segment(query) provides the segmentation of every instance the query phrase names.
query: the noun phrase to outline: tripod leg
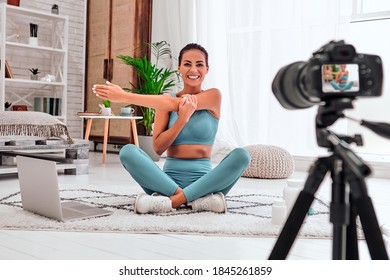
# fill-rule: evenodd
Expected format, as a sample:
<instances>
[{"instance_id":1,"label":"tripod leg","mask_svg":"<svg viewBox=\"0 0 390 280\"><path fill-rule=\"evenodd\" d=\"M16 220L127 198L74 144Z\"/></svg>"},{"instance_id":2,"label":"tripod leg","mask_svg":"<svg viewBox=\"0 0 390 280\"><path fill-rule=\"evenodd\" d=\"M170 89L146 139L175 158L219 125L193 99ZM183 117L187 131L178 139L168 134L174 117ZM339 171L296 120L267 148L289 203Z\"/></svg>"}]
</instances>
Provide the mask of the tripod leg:
<instances>
[{"instance_id":1,"label":"tripod leg","mask_svg":"<svg viewBox=\"0 0 390 280\"><path fill-rule=\"evenodd\" d=\"M328 158L320 158L314 163L309 172L309 175L305 183L304 188L300 193L283 228L269 257L270 260L277 260L286 259L289 251L290 250L299 231L306 215L314 199L314 195L318 189L324 177L328 171Z\"/></svg>"},{"instance_id":2,"label":"tripod leg","mask_svg":"<svg viewBox=\"0 0 390 280\"><path fill-rule=\"evenodd\" d=\"M358 260L359 258L359 254L357 236L357 228L356 224L357 216L357 210L353 202L352 195L351 193L350 195L350 222L347 228L347 233L346 254L346 259L349 260Z\"/></svg>"},{"instance_id":3,"label":"tripod leg","mask_svg":"<svg viewBox=\"0 0 390 280\"><path fill-rule=\"evenodd\" d=\"M333 243L332 258L335 260L341 260L346 259L347 245L347 226L349 225L350 217L350 210L349 193L347 193L346 188L344 176L344 165L342 160L336 157L333 158L332 165L331 175L332 181L332 200L330 206L330 221L333 225Z\"/></svg>"},{"instance_id":4,"label":"tripod leg","mask_svg":"<svg viewBox=\"0 0 390 280\"><path fill-rule=\"evenodd\" d=\"M366 185L364 180L361 178L352 177L350 181L349 181L351 188L352 201L356 208L358 214L360 218L370 254L372 259L388 260L389 259L382 236L378 221L375 212L372 201L368 194Z\"/></svg>"}]
</instances>

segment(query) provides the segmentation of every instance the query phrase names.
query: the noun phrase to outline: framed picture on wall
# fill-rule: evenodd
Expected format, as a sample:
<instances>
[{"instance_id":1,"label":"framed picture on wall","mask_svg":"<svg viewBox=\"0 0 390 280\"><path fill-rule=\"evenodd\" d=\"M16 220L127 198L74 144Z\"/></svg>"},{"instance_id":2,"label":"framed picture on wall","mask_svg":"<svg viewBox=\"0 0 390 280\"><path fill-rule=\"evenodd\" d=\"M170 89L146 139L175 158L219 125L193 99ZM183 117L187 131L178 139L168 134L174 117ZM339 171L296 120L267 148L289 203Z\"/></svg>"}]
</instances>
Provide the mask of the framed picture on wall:
<instances>
[{"instance_id":1,"label":"framed picture on wall","mask_svg":"<svg viewBox=\"0 0 390 280\"><path fill-rule=\"evenodd\" d=\"M5 64L5 78L14 78L10 67L8 62L6 59Z\"/></svg>"}]
</instances>

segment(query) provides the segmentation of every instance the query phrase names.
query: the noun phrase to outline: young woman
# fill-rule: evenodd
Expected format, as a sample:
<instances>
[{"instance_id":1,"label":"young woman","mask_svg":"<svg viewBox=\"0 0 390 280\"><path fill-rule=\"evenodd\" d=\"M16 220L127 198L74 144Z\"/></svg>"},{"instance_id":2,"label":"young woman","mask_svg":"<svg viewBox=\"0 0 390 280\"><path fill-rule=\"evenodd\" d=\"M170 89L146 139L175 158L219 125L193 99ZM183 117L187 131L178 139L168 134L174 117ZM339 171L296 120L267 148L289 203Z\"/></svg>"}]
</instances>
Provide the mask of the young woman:
<instances>
[{"instance_id":1,"label":"young woman","mask_svg":"<svg viewBox=\"0 0 390 280\"><path fill-rule=\"evenodd\" d=\"M167 150L167 158L162 171L140 148L131 144L124 146L120 151L120 159L124 167L146 192L137 197L134 208L136 213L166 212L173 211L185 204L198 211L211 211L220 213L227 212L225 196L237 181L251 160L247 151L241 147L233 150L213 169L211 162L211 153L219 122L221 106L221 92L215 88L203 90L202 83L209 69L207 51L201 46L197 44L189 44L180 51L178 69L180 73L185 87L177 94L149 95L141 95L124 92L121 87L108 82L104 85L94 85L93 90L99 98L107 99L113 102L120 102L133 104L156 109L153 138L154 150L160 155Z\"/></svg>"},{"instance_id":2,"label":"young woman","mask_svg":"<svg viewBox=\"0 0 390 280\"><path fill-rule=\"evenodd\" d=\"M342 64L341 63L339 72L336 73L336 76L335 81L331 81L330 83L334 89L342 91L351 89L353 85L353 81L349 81L348 83L349 75L349 71L347 70L347 66L346 64Z\"/></svg>"}]
</instances>

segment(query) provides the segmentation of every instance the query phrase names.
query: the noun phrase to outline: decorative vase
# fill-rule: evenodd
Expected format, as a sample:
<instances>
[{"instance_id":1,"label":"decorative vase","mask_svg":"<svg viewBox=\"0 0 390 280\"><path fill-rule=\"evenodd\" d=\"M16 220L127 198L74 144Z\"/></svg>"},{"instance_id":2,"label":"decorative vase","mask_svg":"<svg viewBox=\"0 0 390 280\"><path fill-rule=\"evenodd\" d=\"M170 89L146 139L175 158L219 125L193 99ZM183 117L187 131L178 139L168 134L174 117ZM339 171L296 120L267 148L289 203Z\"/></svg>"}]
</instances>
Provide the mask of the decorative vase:
<instances>
[{"instance_id":1,"label":"decorative vase","mask_svg":"<svg viewBox=\"0 0 390 280\"><path fill-rule=\"evenodd\" d=\"M38 46L38 38L36 37L29 37L29 45L34 46Z\"/></svg>"},{"instance_id":2,"label":"decorative vase","mask_svg":"<svg viewBox=\"0 0 390 280\"><path fill-rule=\"evenodd\" d=\"M7 0L7 4L10 5L19 6L20 4L20 0Z\"/></svg>"},{"instance_id":3,"label":"decorative vase","mask_svg":"<svg viewBox=\"0 0 390 280\"><path fill-rule=\"evenodd\" d=\"M109 107L105 107L101 109L101 115L108 116L110 116L112 111L111 112L111 108Z\"/></svg>"}]
</instances>

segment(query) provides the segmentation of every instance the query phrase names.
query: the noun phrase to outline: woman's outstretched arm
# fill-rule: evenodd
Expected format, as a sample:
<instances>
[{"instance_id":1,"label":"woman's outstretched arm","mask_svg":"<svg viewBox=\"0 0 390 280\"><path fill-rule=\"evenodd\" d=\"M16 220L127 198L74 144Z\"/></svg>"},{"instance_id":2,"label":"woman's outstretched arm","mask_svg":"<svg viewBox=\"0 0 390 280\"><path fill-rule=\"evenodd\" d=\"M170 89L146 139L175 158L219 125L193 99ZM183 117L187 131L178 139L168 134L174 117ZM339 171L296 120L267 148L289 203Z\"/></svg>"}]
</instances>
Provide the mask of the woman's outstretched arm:
<instances>
[{"instance_id":1,"label":"woman's outstretched arm","mask_svg":"<svg viewBox=\"0 0 390 280\"><path fill-rule=\"evenodd\" d=\"M108 100L112 102L127 103L136 105L146 107L167 111L178 111L178 108L180 100L179 98L173 98L172 96L164 95L147 95L131 93L125 92L120 86L113 84L107 81L106 84L98 84L94 85L93 90L97 97Z\"/></svg>"}]
</instances>

